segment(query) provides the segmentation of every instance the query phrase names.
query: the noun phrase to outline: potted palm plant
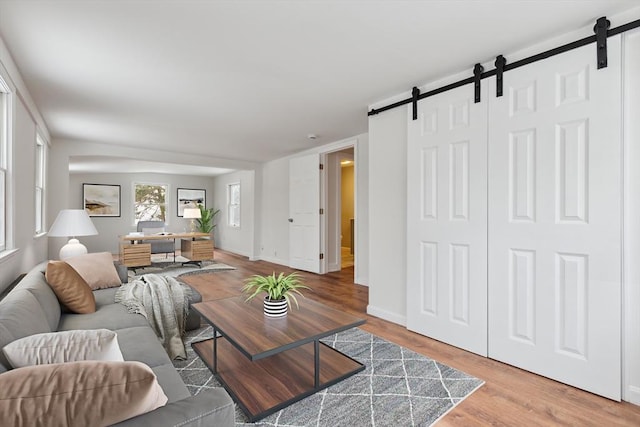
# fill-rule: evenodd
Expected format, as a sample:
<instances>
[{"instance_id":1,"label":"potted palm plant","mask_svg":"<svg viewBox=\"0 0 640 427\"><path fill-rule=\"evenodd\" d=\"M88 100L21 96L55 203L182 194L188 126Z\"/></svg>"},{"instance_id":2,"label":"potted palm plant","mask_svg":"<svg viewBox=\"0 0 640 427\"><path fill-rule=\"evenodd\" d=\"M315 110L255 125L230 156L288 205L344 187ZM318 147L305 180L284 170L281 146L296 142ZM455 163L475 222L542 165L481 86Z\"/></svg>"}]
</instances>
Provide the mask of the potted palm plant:
<instances>
[{"instance_id":1,"label":"potted palm plant","mask_svg":"<svg viewBox=\"0 0 640 427\"><path fill-rule=\"evenodd\" d=\"M303 296L300 289L309 289L301 280L300 275L296 272L286 275L281 272L278 276L274 271L270 276L254 275L245 281L242 291L248 295L246 300L248 301L260 294L266 293L264 300L264 315L271 317L280 317L286 315L292 301L298 306L296 294Z\"/></svg>"},{"instance_id":2,"label":"potted palm plant","mask_svg":"<svg viewBox=\"0 0 640 427\"><path fill-rule=\"evenodd\" d=\"M198 208L200 209L201 216L202 217L196 220L198 227L198 231L205 233L209 233L213 230L216 225L213 221L215 217L220 211L219 209L207 208L201 204L198 204Z\"/></svg>"}]
</instances>

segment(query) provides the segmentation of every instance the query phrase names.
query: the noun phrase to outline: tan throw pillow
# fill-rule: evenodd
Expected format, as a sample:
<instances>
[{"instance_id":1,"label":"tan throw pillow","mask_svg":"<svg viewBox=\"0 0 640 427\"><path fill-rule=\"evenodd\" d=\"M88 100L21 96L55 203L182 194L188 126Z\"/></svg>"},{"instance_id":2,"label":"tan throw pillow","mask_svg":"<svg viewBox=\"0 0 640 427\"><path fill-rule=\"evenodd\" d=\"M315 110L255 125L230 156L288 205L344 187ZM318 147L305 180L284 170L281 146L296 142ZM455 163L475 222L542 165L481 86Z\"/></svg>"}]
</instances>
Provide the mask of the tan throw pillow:
<instances>
[{"instance_id":1,"label":"tan throw pillow","mask_svg":"<svg viewBox=\"0 0 640 427\"><path fill-rule=\"evenodd\" d=\"M49 261L46 270L45 276L48 283L58 298L58 300L73 312L81 314L91 313L95 312L95 298L91 289L87 283L82 278L70 265L63 261Z\"/></svg>"},{"instance_id":2,"label":"tan throw pillow","mask_svg":"<svg viewBox=\"0 0 640 427\"><path fill-rule=\"evenodd\" d=\"M61 426L104 426L117 423L153 410L166 404L168 399L159 384L151 368L140 362L84 361L68 363L41 365L14 369L0 374L0 411L3 425L15 425L34 426L38 425Z\"/></svg>"},{"instance_id":3,"label":"tan throw pillow","mask_svg":"<svg viewBox=\"0 0 640 427\"><path fill-rule=\"evenodd\" d=\"M116 332L105 329L96 330L76 330L36 334L11 342L2 349L7 359L13 367L17 368L34 365L92 360L115 361L124 361L123 357L118 344Z\"/></svg>"},{"instance_id":4,"label":"tan throw pillow","mask_svg":"<svg viewBox=\"0 0 640 427\"><path fill-rule=\"evenodd\" d=\"M65 261L79 273L81 277L85 280L92 290L121 286L122 283L119 277L113 262L113 258L111 253L105 252L99 253L90 253L65 259Z\"/></svg>"}]
</instances>

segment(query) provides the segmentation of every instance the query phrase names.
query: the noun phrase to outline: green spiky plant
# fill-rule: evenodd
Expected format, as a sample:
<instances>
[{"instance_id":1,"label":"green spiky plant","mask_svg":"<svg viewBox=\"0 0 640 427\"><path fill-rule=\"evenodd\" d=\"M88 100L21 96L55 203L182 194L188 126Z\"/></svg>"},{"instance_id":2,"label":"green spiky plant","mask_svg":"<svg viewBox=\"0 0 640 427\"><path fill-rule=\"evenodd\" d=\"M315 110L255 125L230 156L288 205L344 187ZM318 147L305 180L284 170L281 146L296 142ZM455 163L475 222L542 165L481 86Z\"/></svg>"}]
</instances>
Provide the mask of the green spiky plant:
<instances>
[{"instance_id":1,"label":"green spiky plant","mask_svg":"<svg viewBox=\"0 0 640 427\"><path fill-rule=\"evenodd\" d=\"M250 300L259 294L265 292L270 300L278 300L285 299L290 309L292 300L298 308L298 302L295 294L302 296L301 289L309 289L301 280L300 275L295 272L287 275L281 272L277 277L274 271L271 275L262 276L260 275L254 275L245 281L242 291L248 295L246 301Z\"/></svg>"},{"instance_id":2,"label":"green spiky plant","mask_svg":"<svg viewBox=\"0 0 640 427\"><path fill-rule=\"evenodd\" d=\"M213 230L216 225L213 221L215 217L220 211L220 209L206 208L203 204L198 204L201 214L201 218L196 220L197 225L199 231L205 233L209 233Z\"/></svg>"}]
</instances>

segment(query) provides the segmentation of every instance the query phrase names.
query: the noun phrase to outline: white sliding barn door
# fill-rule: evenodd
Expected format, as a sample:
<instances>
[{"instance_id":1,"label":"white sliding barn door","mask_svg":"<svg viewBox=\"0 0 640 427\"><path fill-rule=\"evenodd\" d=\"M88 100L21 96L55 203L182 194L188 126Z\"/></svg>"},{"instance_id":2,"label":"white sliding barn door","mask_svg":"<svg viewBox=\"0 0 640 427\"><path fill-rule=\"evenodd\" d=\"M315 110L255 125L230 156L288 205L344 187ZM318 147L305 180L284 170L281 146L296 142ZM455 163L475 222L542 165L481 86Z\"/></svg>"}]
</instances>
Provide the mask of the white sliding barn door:
<instances>
[{"instance_id":1,"label":"white sliding barn door","mask_svg":"<svg viewBox=\"0 0 640 427\"><path fill-rule=\"evenodd\" d=\"M596 49L594 44L504 73L504 97L495 98L495 78L489 79L490 100L489 105L489 357L613 399L620 399L621 383L621 135L620 36L608 39L608 69L596 70Z\"/></svg>"},{"instance_id":2,"label":"white sliding barn door","mask_svg":"<svg viewBox=\"0 0 640 427\"><path fill-rule=\"evenodd\" d=\"M320 172L319 168L320 162L318 153L291 159L289 163L289 183L290 187L289 214L289 233L290 267L316 273L320 273Z\"/></svg>"},{"instance_id":3,"label":"white sliding barn door","mask_svg":"<svg viewBox=\"0 0 640 427\"><path fill-rule=\"evenodd\" d=\"M473 85L466 86L418 101L418 120L413 121L409 107L408 141L407 296L407 327L411 330L481 355L487 355L487 156L486 151L487 101L475 105ZM487 91L483 89L482 98L486 101Z\"/></svg>"}]
</instances>

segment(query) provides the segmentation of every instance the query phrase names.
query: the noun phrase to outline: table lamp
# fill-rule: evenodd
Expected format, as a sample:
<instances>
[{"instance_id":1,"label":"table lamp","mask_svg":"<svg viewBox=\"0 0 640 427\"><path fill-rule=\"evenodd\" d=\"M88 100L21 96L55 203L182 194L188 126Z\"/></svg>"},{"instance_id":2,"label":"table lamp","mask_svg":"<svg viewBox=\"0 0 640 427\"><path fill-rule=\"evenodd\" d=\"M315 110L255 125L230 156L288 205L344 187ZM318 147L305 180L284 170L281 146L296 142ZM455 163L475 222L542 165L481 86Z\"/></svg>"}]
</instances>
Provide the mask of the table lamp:
<instances>
[{"instance_id":1,"label":"table lamp","mask_svg":"<svg viewBox=\"0 0 640 427\"><path fill-rule=\"evenodd\" d=\"M83 209L66 209L60 211L49 231L48 235L52 237L70 237L69 242L60 249L59 256L60 260L87 253L87 248L74 237L81 236L97 235L98 233L87 212Z\"/></svg>"},{"instance_id":2,"label":"table lamp","mask_svg":"<svg viewBox=\"0 0 640 427\"><path fill-rule=\"evenodd\" d=\"M185 208L183 213L183 217L187 219L191 219L191 223L190 225L191 231L192 233L196 231L196 225L195 220L201 218L201 212L199 208Z\"/></svg>"}]
</instances>

